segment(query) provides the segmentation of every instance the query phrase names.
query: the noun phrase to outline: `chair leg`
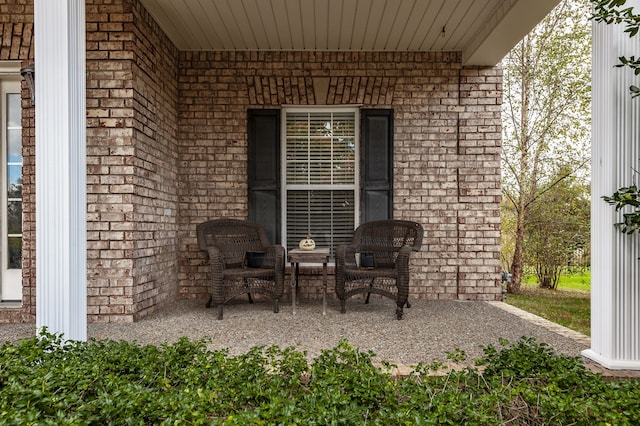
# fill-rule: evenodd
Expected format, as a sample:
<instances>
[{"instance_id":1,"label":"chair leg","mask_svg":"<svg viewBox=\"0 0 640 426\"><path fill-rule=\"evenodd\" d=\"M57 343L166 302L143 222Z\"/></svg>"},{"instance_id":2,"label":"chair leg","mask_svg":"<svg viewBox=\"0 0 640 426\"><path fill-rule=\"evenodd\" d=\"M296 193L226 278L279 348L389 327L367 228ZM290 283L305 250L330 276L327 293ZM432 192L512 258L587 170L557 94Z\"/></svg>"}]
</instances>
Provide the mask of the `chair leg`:
<instances>
[{"instance_id":1,"label":"chair leg","mask_svg":"<svg viewBox=\"0 0 640 426\"><path fill-rule=\"evenodd\" d=\"M212 296L210 296L206 305L206 308L210 308L212 304L212 298L213 300Z\"/></svg>"},{"instance_id":2,"label":"chair leg","mask_svg":"<svg viewBox=\"0 0 640 426\"><path fill-rule=\"evenodd\" d=\"M403 306L401 306L397 307L396 312L397 318L398 320L402 320L403 318Z\"/></svg>"},{"instance_id":3,"label":"chair leg","mask_svg":"<svg viewBox=\"0 0 640 426\"><path fill-rule=\"evenodd\" d=\"M249 282L247 278L244 278L243 283L244 281L244 287L248 290L247 294L248 296L248 300L250 304L253 304L253 300L251 292L251 288Z\"/></svg>"},{"instance_id":4,"label":"chair leg","mask_svg":"<svg viewBox=\"0 0 640 426\"><path fill-rule=\"evenodd\" d=\"M411 304L410 304L409 300L407 300L406 305L407 308L411 308Z\"/></svg>"},{"instance_id":5,"label":"chair leg","mask_svg":"<svg viewBox=\"0 0 640 426\"><path fill-rule=\"evenodd\" d=\"M218 315L217 319L220 320L224 319L223 318L223 309L224 305L222 304L221 303L218 307Z\"/></svg>"},{"instance_id":6,"label":"chair leg","mask_svg":"<svg viewBox=\"0 0 640 426\"><path fill-rule=\"evenodd\" d=\"M274 299L274 313L279 313L279 301L278 299Z\"/></svg>"},{"instance_id":7,"label":"chair leg","mask_svg":"<svg viewBox=\"0 0 640 426\"><path fill-rule=\"evenodd\" d=\"M344 314L346 313L346 300L341 300L341 313Z\"/></svg>"},{"instance_id":8,"label":"chair leg","mask_svg":"<svg viewBox=\"0 0 640 426\"><path fill-rule=\"evenodd\" d=\"M371 292L368 292L365 300L365 304L368 304L370 298ZM372 278L370 282L369 287L373 287L374 282L375 278Z\"/></svg>"}]
</instances>

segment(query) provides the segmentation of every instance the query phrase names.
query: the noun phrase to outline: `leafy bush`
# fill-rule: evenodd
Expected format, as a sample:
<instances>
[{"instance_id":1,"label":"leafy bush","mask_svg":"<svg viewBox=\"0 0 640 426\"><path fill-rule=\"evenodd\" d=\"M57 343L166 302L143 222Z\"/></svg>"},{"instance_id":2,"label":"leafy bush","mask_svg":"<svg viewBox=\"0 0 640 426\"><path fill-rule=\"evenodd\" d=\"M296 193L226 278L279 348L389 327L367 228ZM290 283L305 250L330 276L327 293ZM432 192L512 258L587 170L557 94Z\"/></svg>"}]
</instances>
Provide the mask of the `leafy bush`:
<instances>
[{"instance_id":1,"label":"leafy bush","mask_svg":"<svg viewBox=\"0 0 640 426\"><path fill-rule=\"evenodd\" d=\"M227 351L207 351L206 341L190 341L185 338L171 345L147 346L121 341L64 342L60 337L46 333L15 343L6 342L0 350L0 423L27 425L63 424L72 425L99 424L189 424L264 425L268 424L327 425L546 424L632 424L640 418L640 386L638 381L605 382L601 377L586 370L580 359L556 355L548 346L524 338L514 344L503 342L500 350L490 345L475 366L458 371L446 370L431 374L442 369L439 364L417 366L409 377L397 378L375 365L373 352L361 352L343 340L336 348L324 351L309 365L305 354L292 348L258 347L240 356L229 356ZM464 360L464 353L450 354L454 361Z\"/></svg>"}]
</instances>

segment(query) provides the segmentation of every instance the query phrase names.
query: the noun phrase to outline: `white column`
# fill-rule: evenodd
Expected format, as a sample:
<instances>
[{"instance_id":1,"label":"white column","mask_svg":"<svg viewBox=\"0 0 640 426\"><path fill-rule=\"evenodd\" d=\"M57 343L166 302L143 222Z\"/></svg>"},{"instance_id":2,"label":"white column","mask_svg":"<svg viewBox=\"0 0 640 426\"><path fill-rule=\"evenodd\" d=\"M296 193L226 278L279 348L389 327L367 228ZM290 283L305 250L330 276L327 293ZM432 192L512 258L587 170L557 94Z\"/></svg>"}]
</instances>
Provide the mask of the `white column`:
<instances>
[{"instance_id":1,"label":"white column","mask_svg":"<svg viewBox=\"0 0 640 426\"><path fill-rule=\"evenodd\" d=\"M610 369L640 369L640 264L639 237L624 235L612 225L621 221L622 213L616 214L613 207L603 201L602 196L611 194L618 188L640 182L640 99L632 99L629 93L629 85L640 86L640 81L629 68L615 68L619 56L640 56L640 36L632 38L625 34L621 25L594 24L593 28L592 187L592 224L591 331L591 347L582 354ZM625 6L633 6L637 14L640 10L640 0L629 0Z\"/></svg>"},{"instance_id":2,"label":"white column","mask_svg":"<svg viewBox=\"0 0 640 426\"><path fill-rule=\"evenodd\" d=\"M49 332L63 333L66 340L86 340L87 330L86 283L86 158L85 11L84 0L35 0L34 9L35 65L36 181L36 325L38 329L46 326Z\"/></svg>"}]
</instances>

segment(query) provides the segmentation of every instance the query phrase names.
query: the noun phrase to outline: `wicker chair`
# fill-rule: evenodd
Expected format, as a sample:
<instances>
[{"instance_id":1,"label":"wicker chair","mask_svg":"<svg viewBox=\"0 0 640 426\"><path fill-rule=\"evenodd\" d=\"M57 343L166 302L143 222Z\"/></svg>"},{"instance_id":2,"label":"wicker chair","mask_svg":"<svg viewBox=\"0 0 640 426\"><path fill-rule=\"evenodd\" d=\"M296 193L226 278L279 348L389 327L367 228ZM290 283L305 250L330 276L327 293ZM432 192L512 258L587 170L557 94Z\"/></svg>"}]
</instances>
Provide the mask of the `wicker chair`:
<instances>
[{"instance_id":1,"label":"wicker chair","mask_svg":"<svg viewBox=\"0 0 640 426\"><path fill-rule=\"evenodd\" d=\"M412 221L390 220L366 222L355 230L351 245L340 245L336 249L336 294L341 303L341 312L346 313L346 299L358 293L368 294L364 303L368 303L370 293L376 293L396 301L397 308L396 313L398 319L402 319L404 306L410 307L408 302L409 286L409 261L411 252L420 250L424 231L421 225Z\"/></svg>"},{"instance_id":2,"label":"wicker chair","mask_svg":"<svg viewBox=\"0 0 640 426\"><path fill-rule=\"evenodd\" d=\"M249 302L253 302L252 293L260 293L268 296L273 300L275 313L279 313L279 300L282 296L284 287L284 248L280 245L271 245L264 229L261 225L249 221L233 219L217 219L204 222L197 226L197 236L200 249L208 252L211 271L211 295L206 307L218 306L218 319L223 319L223 305L233 298L244 293L249 294Z\"/></svg>"}]
</instances>

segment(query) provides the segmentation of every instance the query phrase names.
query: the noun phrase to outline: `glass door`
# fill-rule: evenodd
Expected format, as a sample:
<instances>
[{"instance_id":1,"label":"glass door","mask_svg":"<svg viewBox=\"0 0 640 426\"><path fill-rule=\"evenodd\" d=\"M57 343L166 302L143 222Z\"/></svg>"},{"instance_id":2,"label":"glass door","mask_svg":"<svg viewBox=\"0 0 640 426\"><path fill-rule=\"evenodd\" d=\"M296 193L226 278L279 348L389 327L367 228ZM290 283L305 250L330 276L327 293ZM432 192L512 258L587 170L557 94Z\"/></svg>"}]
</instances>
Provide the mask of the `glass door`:
<instances>
[{"instance_id":1,"label":"glass door","mask_svg":"<svg viewBox=\"0 0 640 426\"><path fill-rule=\"evenodd\" d=\"M0 205L0 227L2 234L0 245L1 254L0 259L2 265L1 270L1 291L0 296L2 301L22 301L22 166L23 162L22 153L22 124L20 81L16 80L0 79L1 92L0 111L2 118L2 171L0 179L1 188Z\"/></svg>"}]
</instances>

